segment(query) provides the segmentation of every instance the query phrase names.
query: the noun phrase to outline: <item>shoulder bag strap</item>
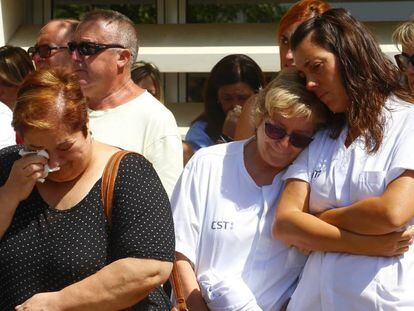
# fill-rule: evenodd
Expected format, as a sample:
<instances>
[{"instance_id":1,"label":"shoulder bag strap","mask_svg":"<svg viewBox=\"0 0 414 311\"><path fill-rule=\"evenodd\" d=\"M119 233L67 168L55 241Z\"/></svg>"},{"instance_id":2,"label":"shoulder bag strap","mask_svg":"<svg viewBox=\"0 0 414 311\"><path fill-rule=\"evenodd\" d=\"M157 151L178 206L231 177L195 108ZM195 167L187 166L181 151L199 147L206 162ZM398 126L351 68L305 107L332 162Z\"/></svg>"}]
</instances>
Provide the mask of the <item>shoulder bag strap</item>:
<instances>
[{"instance_id":1,"label":"shoulder bag strap","mask_svg":"<svg viewBox=\"0 0 414 311\"><path fill-rule=\"evenodd\" d=\"M106 165L102 178L101 185L101 198L103 205L105 214L107 218L110 225L112 225L112 213L113 197L116 177L117 177L119 166L121 159L126 155L133 152L121 150L111 156L111 157Z\"/></svg>"},{"instance_id":2,"label":"shoulder bag strap","mask_svg":"<svg viewBox=\"0 0 414 311\"><path fill-rule=\"evenodd\" d=\"M173 307L172 310L183 311L188 311L188 308L185 300L181 282L181 278L178 269L176 260L175 262L174 260L172 272L170 276L170 280L173 290L177 306L178 307Z\"/></svg>"}]
</instances>

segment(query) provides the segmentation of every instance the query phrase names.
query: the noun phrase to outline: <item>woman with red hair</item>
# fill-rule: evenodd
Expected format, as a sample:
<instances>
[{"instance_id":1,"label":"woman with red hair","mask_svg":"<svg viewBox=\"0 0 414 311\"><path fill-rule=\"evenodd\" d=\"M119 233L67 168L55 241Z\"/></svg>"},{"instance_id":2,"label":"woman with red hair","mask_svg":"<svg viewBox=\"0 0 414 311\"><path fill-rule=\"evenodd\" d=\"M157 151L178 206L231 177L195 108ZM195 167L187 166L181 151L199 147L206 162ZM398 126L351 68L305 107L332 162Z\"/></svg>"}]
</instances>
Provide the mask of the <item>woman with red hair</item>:
<instances>
[{"instance_id":1,"label":"woman with red hair","mask_svg":"<svg viewBox=\"0 0 414 311\"><path fill-rule=\"evenodd\" d=\"M88 128L87 100L82 93L79 84L71 75L50 71L36 71L26 78L19 90L13 116L13 125L24 141L24 145L11 146L0 150L0 310L121 310L134 305L130 310L170 310L170 302L160 286L169 277L174 257L174 232L168 197L152 165L143 157L136 154L129 154L121 160L115 184L111 228L105 215L101 200L101 176L108 161L119 149L94 140Z\"/></svg>"}]
</instances>

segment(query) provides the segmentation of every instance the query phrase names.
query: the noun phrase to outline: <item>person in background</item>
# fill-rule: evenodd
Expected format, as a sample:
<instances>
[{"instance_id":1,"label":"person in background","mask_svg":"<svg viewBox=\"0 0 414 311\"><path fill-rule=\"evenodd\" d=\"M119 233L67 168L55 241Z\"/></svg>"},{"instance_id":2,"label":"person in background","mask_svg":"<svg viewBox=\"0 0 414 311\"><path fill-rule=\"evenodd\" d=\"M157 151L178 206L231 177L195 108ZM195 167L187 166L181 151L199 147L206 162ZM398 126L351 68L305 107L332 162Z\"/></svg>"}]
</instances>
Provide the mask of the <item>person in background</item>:
<instances>
[{"instance_id":1,"label":"person in background","mask_svg":"<svg viewBox=\"0 0 414 311\"><path fill-rule=\"evenodd\" d=\"M131 70L131 78L137 85L151 93L152 95L162 103L164 102L163 89L162 89L160 73L157 67L152 63L145 62L141 60L140 62L136 62L132 65Z\"/></svg>"},{"instance_id":2,"label":"person in background","mask_svg":"<svg viewBox=\"0 0 414 311\"><path fill-rule=\"evenodd\" d=\"M274 237L287 244L311 251L296 289L288 306L288 310L335 310L339 311L360 310L413 310L414 249L410 246L412 242L412 232L409 228L414 222L414 112L414 96L400 84L399 70L384 53L368 28L356 19L345 9L332 9L302 23L290 38L296 67L306 79L306 87L316 95L334 115L330 128L317 134L312 143L290 166L283 177L286 182L272 230ZM388 256L376 251L377 243L386 244L385 235L401 237L401 245L390 244ZM363 252L358 248L351 248L354 233L373 239L365 244L372 254ZM351 249L345 252L340 252L345 248Z\"/></svg>"},{"instance_id":3,"label":"person in background","mask_svg":"<svg viewBox=\"0 0 414 311\"><path fill-rule=\"evenodd\" d=\"M39 69L28 76L20 88L13 116L13 125L24 140L24 145L11 146L0 150L0 310L32 311L45 310L160 310L170 310L169 300L160 286L170 274L174 257L174 230L168 197L152 165L142 156L130 153L121 160L114 188L111 226L105 214L101 198L101 178L108 160L120 149L96 141L91 137L88 126L87 100L82 93L77 80L71 74Z\"/></svg>"},{"instance_id":4,"label":"person in background","mask_svg":"<svg viewBox=\"0 0 414 311\"><path fill-rule=\"evenodd\" d=\"M71 40L79 21L70 19L55 19L47 23L40 31L37 37L36 45L27 49L35 64L37 69L45 69L50 68L72 70L72 63L67 44Z\"/></svg>"},{"instance_id":5,"label":"person in background","mask_svg":"<svg viewBox=\"0 0 414 311\"><path fill-rule=\"evenodd\" d=\"M395 55L396 62L402 73L404 77L403 82L411 91L414 95L414 21L408 21L398 26L394 32L392 37L394 42L397 46L401 45L402 53Z\"/></svg>"},{"instance_id":6,"label":"person in background","mask_svg":"<svg viewBox=\"0 0 414 311\"><path fill-rule=\"evenodd\" d=\"M226 142L231 140L234 136L235 127L242 107L251 96L259 91L264 85L264 77L262 71L255 61L246 55L240 54L234 54L226 56L222 59L213 67L207 80L204 95L204 110L202 114L194 120L187 133L185 141L191 146L193 152L203 147L210 146L219 142Z\"/></svg>"},{"instance_id":7,"label":"person in background","mask_svg":"<svg viewBox=\"0 0 414 311\"><path fill-rule=\"evenodd\" d=\"M181 174L183 165L183 152L180 134L173 114L161 103L148 92L135 84L131 77L131 66L137 57L138 49L138 40L136 27L130 19L119 12L108 10L96 10L88 13L84 16L76 30L73 41L68 43L74 65L74 73L79 80L82 91L88 99L90 123L90 127L95 139L124 149L140 153L152 163L160 178L168 194L171 195L176 182Z\"/></svg>"},{"instance_id":8,"label":"person in background","mask_svg":"<svg viewBox=\"0 0 414 311\"><path fill-rule=\"evenodd\" d=\"M321 14L331 8L330 5L324 1L316 0L303 0L297 2L284 14L280 20L277 36L279 45L280 67L281 69L294 67L294 61L292 52L290 46L290 38L296 28L304 21L314 16ZM253 96L244 106L240 115L235 132L235 139L237 140L246 139L254 135L254 131L255 127L254 122L254 118L255 96Z\"/></svg>"},{"instance_id":9,"label":"person in background","mask_svg":"<svg viewBox=\"0 0 414 311\"><path fill-rule=\"evenodd\" d=\"M25 78L30 72L34 71L34 67L29 55L25 50L19 47L9 46L7 45L0 48L0 149L12 145L16 144L16 134L11 124L12 120L12 112L14 108L17 96L18 89Z\"/></svg>"}]
</instances>

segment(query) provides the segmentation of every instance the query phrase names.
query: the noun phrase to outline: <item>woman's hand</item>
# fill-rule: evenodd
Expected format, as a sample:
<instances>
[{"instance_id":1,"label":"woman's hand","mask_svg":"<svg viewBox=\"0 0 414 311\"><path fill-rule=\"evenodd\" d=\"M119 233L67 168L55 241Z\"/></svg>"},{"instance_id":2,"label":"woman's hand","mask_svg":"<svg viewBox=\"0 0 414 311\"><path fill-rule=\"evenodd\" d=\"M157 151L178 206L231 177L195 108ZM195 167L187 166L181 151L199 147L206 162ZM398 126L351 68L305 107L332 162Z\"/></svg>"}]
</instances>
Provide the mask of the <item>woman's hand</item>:
<instances>
[{"instance_id":1,"label":"woman's hand","mask_svg":"<svg viewBox=\"0 0 414 311\"><path fill-rule=\"evenodd\" d=\"M373 256L382 256L386 257L399 256L403 254L408 251L413 242L414 231L414 227L410 227L404 231L399 232L395 232L384 235L376 236L369 236L373 241L372 246Z\"/></svg>"},{"instance_id":2,"label":"woman's hand","mask_svg":"<svg viewBox=\"0 0 414 311\"><path fill-rule=\"evenodd\" d=\"M15 311L59 311L63 310L59 306L59 292L48 292L46 293L40 293L33 296L27 300L22 304L15 307Z\"/></svg>"},{"instance_id":3,"label":"woman's hand","mask_svg":"<svg viewBox=\"0 0 414 311\"><path fill-rule=\"evenodd\" d=\"M223 126L222 133L227 136L233 139L235 135L235 132L236 128L242 109L242 107L238 105L237 104L234 108L227 113Z\"/></svg>"},{"instance_id":4,"label":"woman's hand","mask_svg":"<svg viewBox=\"0 0 414 311\"><path fill-rule=\"evenodd\" d=\"M44 167L47 163L47 159L41 156L35 155L27 155L20 159L15 161L13 165L8 179L3 187L6 189L8 194L19 202L27 198L30 194L35 184L38 179L44 177Z\"/></svg>"}]
</instances>

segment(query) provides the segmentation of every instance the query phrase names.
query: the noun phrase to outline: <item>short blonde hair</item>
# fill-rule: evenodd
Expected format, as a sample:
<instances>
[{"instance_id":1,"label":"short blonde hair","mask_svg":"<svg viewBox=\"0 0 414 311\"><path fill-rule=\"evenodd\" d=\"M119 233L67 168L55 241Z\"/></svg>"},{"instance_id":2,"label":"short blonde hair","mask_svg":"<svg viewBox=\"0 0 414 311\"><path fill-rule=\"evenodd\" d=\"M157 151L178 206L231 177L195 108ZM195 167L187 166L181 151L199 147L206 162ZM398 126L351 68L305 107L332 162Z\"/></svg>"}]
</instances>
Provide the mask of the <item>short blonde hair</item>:
<instances>
[{"instance_id":1,"label":"short blonde hair","mask_svg":"<svg viewBox=\"0 0 414 311\"><path fill-rule=\"evenodd\" d=\"M257 125L266 117L274 118L280 116L287 118L302 117L312 121L319 126L327 122L329 112L326 106L311 92L306 89L305 84L305 79L295 70L289 69L280 71L277 77L266 86L259 94L256 105L257 105L255 116L255 120Z\"/></svg>"},{"instance_id":2,"label":"short blonde hair","mask_svg":"<svg viewBox=\"0 0 414 311\"><path fill-rule=\"evenodd\" d=\"M397 27L393 33L392 37L393 41L396 45L400 44L404 47L414 47L414 21L408 21L401 24Z\"/></svg>"}]
</instances>

